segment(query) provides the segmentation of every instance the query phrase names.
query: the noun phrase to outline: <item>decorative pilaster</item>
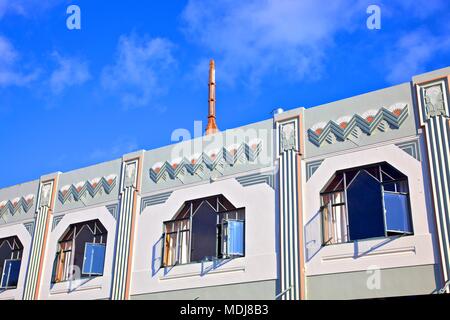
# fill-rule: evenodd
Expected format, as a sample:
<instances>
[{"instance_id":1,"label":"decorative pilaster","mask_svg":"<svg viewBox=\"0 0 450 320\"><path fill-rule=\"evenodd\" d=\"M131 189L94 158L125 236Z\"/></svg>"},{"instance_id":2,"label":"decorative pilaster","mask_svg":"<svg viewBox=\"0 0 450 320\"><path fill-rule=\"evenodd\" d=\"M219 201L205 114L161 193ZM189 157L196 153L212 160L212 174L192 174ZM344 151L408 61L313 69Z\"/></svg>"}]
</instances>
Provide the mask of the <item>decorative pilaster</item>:
<instances>
[{"instance_id":1,"label":"decorative pilaster","mask_svg":"<svg viewBox=\"0 0 450 320\"><path fill-rule=\"evenodd\" d=\"M450 279L450 169L450 130L449 123L450 119L449 102L449 88L450 76L438 79L431 80L426 82L416 83L416 89L420 120L420 124L425 133L426 144L431 180L432 197L436 219L436 224L438 233L440 254L444 284ZM446 292L450 292L449 288Z\"/></svg>"},{"instance_id":2,"label":"decorative pilaster","mask_svg":"<svg viewBox=\"0 0 450 320\"><path fill-rule=\"evenodd\" d=\"M44 179L40 185L36 213L33 236L30 258L26 278L23 300L35 300L39 299L39 295L42 275L46 255L47 239L49 231L49 225L54 206L58 177L58 175L50 179Z\"/></svg>"},{"instance_id":3,"label":"decorative pilaster","mask_svg":"<svg viewBox=\"0 0 450 320\"><path fill-rule=\"evenodd\" d=\"M304 299L305 285L304 269L303 246L303 227L301 174L302 134L301 117L296 117L276 122L277 134L279 173L278 172L279 186L280 252L280 259L279 263L280 269L280 299L285 300L295 300Z\"/></svg>"},{"instance_id":4,"label":"decorative pilaster","mask_svg":"<svg viewBox=\"0 0 450 320\"><path fill-rule=\"evenodd\" d=\"M129 299L129 292L131 277L132 265L134 232L135 228L136 220L137 200L140 187L142 168L142 156L131 159L125 159L122 168L122 173L120 197L120 202L115 257L111 300L122 300Z\"/></svg>"}]
</instances>

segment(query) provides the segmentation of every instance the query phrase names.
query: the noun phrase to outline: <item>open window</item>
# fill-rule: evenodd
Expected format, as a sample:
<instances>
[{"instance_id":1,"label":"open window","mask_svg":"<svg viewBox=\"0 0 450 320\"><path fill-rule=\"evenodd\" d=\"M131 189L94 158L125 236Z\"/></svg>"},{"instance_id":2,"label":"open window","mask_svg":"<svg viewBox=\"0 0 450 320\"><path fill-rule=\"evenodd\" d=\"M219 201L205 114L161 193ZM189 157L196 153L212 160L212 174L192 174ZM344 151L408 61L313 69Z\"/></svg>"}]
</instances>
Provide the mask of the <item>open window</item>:
<instances>
[{"instance_id":1,"label":"open window","mask_svg":"<svg viewBox=\"0 0 450 320\"><path fill-rule=\"evenodd\" d=\"M374 165L346 170L337 172L321 192L321 203L322 225L323 244L331 244L347 242L357 240L396 235L407 235L413 233L410 213L408 181L407 177L387 163L383 163Z\"/></svg>"},{"instance_id":2,"label":"open window","mask_svg":"<svg viewBox=\"0 0 450 320\"><path fill-rule=\"evenodd\" d=\"M18 284L21 262L23 251L23 246L18 237L14 236L15 237L11 237L0 239L0 273L1 277L0 282L0 289L3 290L16 288Z\"/></svg>"},{"instance_id":3,"label":"open window","mask_svg":"<svg viewBox=\"0 0 450 320\"><path fill-rule=\"evenodd\" d=\"M59 241L54 265L52 281L55 283L66 281L103 275L104 263L106 248L107 234L106 230L99 220L89 221L70 225Z\"/></svg>"},{"instance_id":4,"label":"open window","mask_svg":"<svg viewBox=\"0 0 450 320\"><path fill-rule=\"evenodd\" d=\"M245 209L238 209L222 195L218 195L210 197L188 201L184 204L175 216L174 220L164 222L164 230L163 237L164 241L162 265L165 267L194 262L211 261L215 259L228 258L232 258L244 256L245 250L244 244L245 238Z\"/></svg>"},{"instance_id":5,"label":"open window","mask_svg":"<svg viewBox=\"0 0 450 320\"><path fill-rule=\"evenodd\" d=\"M240 257L244 256L245 248L245 213L243 209L233 210L219 213L218 216L219 222L217 230L218 236L218 258L227 258Z\"/></svg>"}]
</instances>

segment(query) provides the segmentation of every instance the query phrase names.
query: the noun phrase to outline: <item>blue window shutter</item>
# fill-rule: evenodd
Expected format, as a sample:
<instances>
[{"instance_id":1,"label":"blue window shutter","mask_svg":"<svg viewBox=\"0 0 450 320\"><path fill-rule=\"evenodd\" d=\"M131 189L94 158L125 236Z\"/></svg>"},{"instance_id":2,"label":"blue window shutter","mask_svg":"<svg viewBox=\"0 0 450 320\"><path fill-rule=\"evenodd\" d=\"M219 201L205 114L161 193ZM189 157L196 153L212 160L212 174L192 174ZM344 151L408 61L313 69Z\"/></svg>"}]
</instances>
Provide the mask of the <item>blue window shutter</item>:
<instances>
[{"instance_id":1,"label":"blue window shutter","mask_svg":"<svg viewBox=\"0 0 450 320\"><path fill-rule=\"evenodd\" d=\"M228 233L227 246L227 252L228 256L244 256L244 221L235 221L231 220L227 222Z\"/></svg>"},{"instance_id":2,"label":"blue window shutter","mask_svg":"<svg viewBox=\"0 0 450 320\"><path fill-rule=\"evenodd\" d=\"M4 288L9 288L16 287L18 283L19 276L21 263L21 260L5 260L1 282L1 287Z\"/></svg>"},{"instance_id":3,"label":"blue window shutter","mask_svg":"<svg viewBox=\"0 0 450 320\"><path fill-rule=\"evenodd\" d=\"M408 196L403 194L384 192L384 200L386 216L386 221L387 231L393 232L410 233L412 232L412 228L410 218L408 200Z\"/></svg>"},{"instance_id":4,"label":"blue window shutter","mask_svg":"<svg viewBox=\"0 0 450 320\"><path fill-rule=\"evenodd\" d=\"M102 244L90 243L86 243L85 247L83 267L83 274L92 275L101 275L103 274L106 245Z\"/></svg>"}]
</instances>

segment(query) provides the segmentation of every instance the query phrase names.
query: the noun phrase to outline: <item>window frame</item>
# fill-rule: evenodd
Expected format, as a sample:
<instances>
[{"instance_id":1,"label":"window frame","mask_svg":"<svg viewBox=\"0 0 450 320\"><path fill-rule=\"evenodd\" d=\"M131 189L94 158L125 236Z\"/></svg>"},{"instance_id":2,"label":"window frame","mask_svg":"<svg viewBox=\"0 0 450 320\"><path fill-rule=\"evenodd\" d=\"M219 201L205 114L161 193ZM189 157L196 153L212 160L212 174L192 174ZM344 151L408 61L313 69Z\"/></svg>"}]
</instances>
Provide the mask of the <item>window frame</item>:
<instances>
[{"instance_id":1,"label":"window frame","mask_svg":"<svg viewBox=\"0 0 450 320\"><path fill-rule=\"evenodd\" d=\"M232 212L236 212L238 216L241 212L244 218L242 221L244 224L243 234L244 240L243 238L244 246L243 244L244 255L240 256L232 257L234 259L245 257L246 247L246 243L245 238L246 234L245 207L239 208L226 209L225 205L221 203L219 199L221 195L216 195L216 196L201 198L185 202L192 207L189 207L189 217L177 218L170 220L163 221L163 232L161 237L162 241L161 252L161 268L170 268L179 265L185 265L198 263L202 263L204 261L192 261L192 242L194 229L193 222L193 217L199 206L194 210L194 201L207 201L212 198L217 197L217 205L218 211L214 210L216 217L216 229L215 231L216 235L215 239L216 243L216 251L215 256L211 259L229 259L231 258L221 257L219 253L219 233L220 215ZM170 249L166 247L166 243L167 235L171 234L177 234L177 255L176 260L171 264L166 264L166 254ZM181 264L179 261L178 253L180 249L179 243L181 238L179 234L186 231L189 237L188 246L188 253L187 262ZM167 225L175 223L180 221L189 221L188 230L167 232ZM185 207L184 205L179 211L179 215L186 216ZM220 206L224 208L224 210L220 210ZM228 220L234 220L233 218Z\"/></svg>"},{"instance_id":2,"label":"window frame","mask_svg":"<svg viewBox=\"0 0 450 320\"><path fill-rule=\"evenodd\" d=\"M246 220L245 207L243 207L230 210L217 212L217 233L216 240L217 244L216 248L216 257L219 259L234 259L241 258L245 257L246 253ZM228 255L224 255L223 250L224 252L223 245L224 242L223 237L224 226L224 222L233 221L243 222L243 254L241 255L232 256ZM232 212L236 212L236 217L234 218L224 217L220 217L220 215L224 215ZM240 218L239 215L243 215L243 218ZM219 220L222 218L222 221ZM219 249L220 246L220 251Z\"/></svg>"},{"instance_id":3,"label":"window frame","mask_svg":"<svg viewBox=\"0 0 450 320\"><path fill-rule=\"evenodd\" d=\"M191 217L164 221L163 224L163 232L162 239L163 241L161 258L161 267L171 267L182 264L188 264L192 262L190 262L192 242L192 215ZM173 234L177 234L177 251L176 249L177 256L174 264L167 265L165 264L166 254L166 242L167 236ZM178 254L180 249L178 248L180 239L179 234L183 232L187 233L189 237L188 252L188 263L179 263L178 258ZM175 231L167 232L166 225L176 223L183 221L189 221L188 230Z\"/></svg>"},{"instance_id":4,"label":"window frame","mask_svg":"<svg viewBox=\"0 0 450 320\"><path fill-rule=\"evenodd\" d=\"M7 286L3 287L2 284L3 284L4 276L6 276L5 269L6 263L9 262L15 262L13 261L19 262L19 270L17 278L17 282L19 281L22 259L16 259L10 258L12 259L6 259L4 260L4 264L0 281L0 290L7 290L16 289L18 285L18 283L14 286L9 286L8 285L10 278L10 269L7 275L7 280L6 284Z\"/></svg>"},{"instance_id":5,"label":"window frame","mask_svg":"<svg viewBox=\"0 0 450 320\"><path fill-rule=\"evenodd\" d=\"M81 273L88 276L89 277L95 277L102 276L104 272L104 268L106 253L106 243L86 242L85 244L84 255ZM104 248L103 259L103 263L102 272L100 273L96 273L90 272L92 273L86 273L84 272L86 260L86 254L88 245L101 246Z\"/></svg>"},{"instance_id":6,"label":"window frame","mask_svg":"<svg viewBox=\"0 0 450 320\"><path fill-rule=\"evenodd\" d=\"M402 235L414 235L414 227L413 223L410 197L409 186L409 182L407 178L397 179L390 181L385 182L381 182L382 191L383 213L385 224L385 231L386 237ZM387 221L387 212L385 203L385 199L384 197L385 193L402 195L406 196L407 202L408 213L407 217L411 227L411 231L403 231L403 233L394 231L392 230L388 230ZM396 184L401 182L405 182L409 192L393 191L385 190L385 184L392 183ZM390 235L389 236L388 232L395 233Z\"/></svg>"},{"instance_id":7,"label":"window frame","mask_svg":"<svg viewBox=\"0 0 450 320\"><path fill-rule=\"evenodd\" d=\"M53 284L61 283L85 279L89 279L103 276L104 272L104 267L102 274L87 274L83 272L84 265L85 261L86 245L88 243L103 244L105 247L105 253L104 264L106 261L106 255L108 231L106 227L101 222L99 219L89 220L70 224L66 229L58 241L52 273L51 282ZM91 240L84 243L83 250L83 260L81 264L80 270L79 279L74 279L73 269L75 265L75 258L78 248L76 244L76 240L80 231L85 227L89 228L91 232ZM64 259L69 259L70 261L65 260L62 262L61 253L64 253ZM71 244L68 250L65 246L63 249L63 244ZM88 224L94 224L93 230ZM100 237L100 243L95 241ZM67 258L67 253L70 253L70 257ZM57 278L61 274L61 279Z\"/></svg>"},{"instance_id":8,"label":"window frame","mask_svg":"<svg viewBox=\"0 0 450 320\"><path fill-rule=\"evenodd\" d=\"M3 260L3 267L1 268L0 281L0 291L12 290L17 288L18 284L15 286L2 287L4 273L4 269L7 261L20 261L20 265L19 269L18 280L19 281L21 271L22 267L23 252L24 248L22 243L17 235L12 236L0 239L0 242L6 242L10 249L10 257Z\"/></svg>"},{"instance_id":9,"label":"window frame","mask_svg":"<svg viewBox=\"0 0 450 320\"><path fill-rule=\"evenodd\" d=\"M320 192L321 238L321 247L325 246L336 245L361 241L414 235L414 227L411 207L409 178L399 170L387 162L382 162L337 171L322 190L326 190L338 174L343 174L343 188L336 188L341 185L340 181L333 190ZM351 224L348 213L348 209L347 190L360 171L364 170L371 175L374 175L367 169L374 169L378 167L379 173L379 177L377 179L380 185L381 191L381 203L383 209L381 213L383 218L384 226L384 236L378 236L352 240L350 237L350 230ZM390 232L387 227L387 212L384 197L385 192L404 195L407 197L408 211L407 215L411 228L411 232L397 232L399 233ZM332 208L337 206L343 206L345 210L346 221L347 225L347 241L336 242L330 243L331 238L327 241L325 241L324 223L324 214L323 214L325 207L330 213ZM387 183L399 183L405 181L408 192L396 192L386 191L384 188ZM323 203L324 196L331 195L339 192L343 192L343 198L344 202L336 203L331 203L334 201L330 201L326 204ZM403 177L399 178L395 178L391 176L383 170L383 166L389 166L402 175ZM349 184L347 180L347 174L352 171L356 171L356 173L351 180ZM390 177L393 180L384 181L383 174Z\"/></svg>"}]
</instances>

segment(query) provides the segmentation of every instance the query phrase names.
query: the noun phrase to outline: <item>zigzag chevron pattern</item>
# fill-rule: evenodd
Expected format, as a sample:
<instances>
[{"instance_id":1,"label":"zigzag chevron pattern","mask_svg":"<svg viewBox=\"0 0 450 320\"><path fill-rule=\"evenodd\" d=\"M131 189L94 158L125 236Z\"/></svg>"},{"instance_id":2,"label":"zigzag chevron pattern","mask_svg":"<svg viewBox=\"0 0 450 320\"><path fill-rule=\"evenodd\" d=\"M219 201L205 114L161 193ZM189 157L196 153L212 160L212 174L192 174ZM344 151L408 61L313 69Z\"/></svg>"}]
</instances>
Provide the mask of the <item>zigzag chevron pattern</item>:
<instances>
[{"instance_id":1,"label":"zigzag chevron pattern","mask_svg":"<svg viewBox=\"0 0 450 320\"><path fill-rule=\"evenodd\" d=\"M63 204L72 199L78 202L84 195L89 194L93 198L98 194L102 193L103 191L108 194L113 190L116 184L117 176L115 175L110 175L110 176L99 178L95 178L89 181L82 181L76 184L68 185L61 188L58 194L58 197L62 204Z\"/></svg>"},{"instance_id":2,"label":"zigzag chevron pattern","mask_svg":"<svg viewBox=\"0 0 450 320\"><path fill-rule=\"evenodd\" d=\"M363 133L370 135L376 130L385 131L389 130L389 125L398 130L408 116L408 105L397 103L387 108L383 107L378 110L370 110L361 115L356 114L352 116L342 117L335 121L332 120L327 123L318 123L308 130L309 140L314 144L319 147L326 141L331 144L340 141L345 141L351 134L357 138Z\"/></svg>"},{"instance_id":3,"label":"zigzag chevron pattern","mask_svg":"<svg viewBox=\"0 0 450 320\"><path fill-rule=\"evenodd\" d=\"M208 154L204 153L198 156L194 156L190 159L184 158L155 164L150 170L150 178L155 182L159 182L160 180L177 179L175 178L181 179L188 174L193 175L199 175L201 178L206 170L213 171L215 170L222 171L225 165L233 166L240 163L252 162L256 160L261 151L262 143L260 141L253 143L243 143L240 145L235 145L228 148L223 148L219 150L210 151Z\"/></svg>"},{"instance_id":4,"label":"zigzag chevron pattern","mask_svg":"<svg viewBox=\"0 0 450 320\"><path fill-rule=\"evenodd\" d=\"M0 202L0 217L1 217L7 212L8 212L13 216L18 212L22 210L26 213L30 210L33 205L34 201L34 195L31 194L24 197L19 197L12 200L7 200Z\"/></svg>"}]
</instances>

